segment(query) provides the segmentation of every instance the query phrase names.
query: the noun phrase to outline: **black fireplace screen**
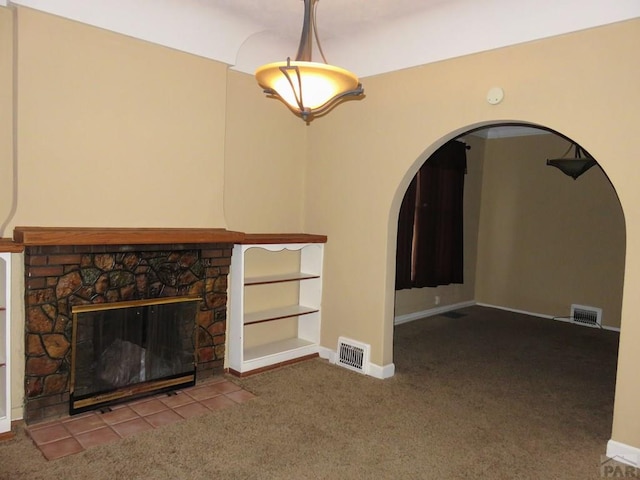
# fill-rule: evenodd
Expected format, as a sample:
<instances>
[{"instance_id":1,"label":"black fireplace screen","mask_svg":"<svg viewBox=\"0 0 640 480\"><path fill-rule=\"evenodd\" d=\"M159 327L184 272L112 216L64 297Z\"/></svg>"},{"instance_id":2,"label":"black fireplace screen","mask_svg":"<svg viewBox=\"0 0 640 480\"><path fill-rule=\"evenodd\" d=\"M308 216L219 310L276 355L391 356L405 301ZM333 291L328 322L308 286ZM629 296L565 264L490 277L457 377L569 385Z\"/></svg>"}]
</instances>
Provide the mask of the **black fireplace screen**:
<instances>
[{"instance_id":1,"label":"black fireplace screen","mask_svg":"<svg viewBox=\"0 0 640 480\"><path fill-rule=\"evenodd\" d=\"M169 298L73 307L72 367L70 393L70 415L153 393L195 385L196 361L196 314L200 298L186 297Z\"/></svg>"}]
</instances>

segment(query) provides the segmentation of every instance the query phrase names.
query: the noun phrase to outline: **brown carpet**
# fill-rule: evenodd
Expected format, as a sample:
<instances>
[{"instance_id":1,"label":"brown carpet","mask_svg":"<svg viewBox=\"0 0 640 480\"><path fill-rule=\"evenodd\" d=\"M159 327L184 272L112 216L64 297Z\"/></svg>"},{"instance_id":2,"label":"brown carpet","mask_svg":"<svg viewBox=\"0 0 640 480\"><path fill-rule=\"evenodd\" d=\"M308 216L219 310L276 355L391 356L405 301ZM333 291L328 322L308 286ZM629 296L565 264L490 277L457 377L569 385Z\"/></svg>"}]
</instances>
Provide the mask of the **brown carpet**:
<instances>
[{"instance_id":1,"label":"brown carpet","mask_svg":"<svg viewBox=\"0 0 640 480\"><path fill-rule=\"evenodd\" d=\"M618 334L481 307L461 309L461 318L433 317L398 326L395 330L395 376L384 381L364 376L316 359L235 381L259 397L246 403L198 417L50 462L46 461L20 428L14 439L0 443L0 479L128 479L430 479L601 479L599 467L611 430Z\"/></svg>"}]
</instances>

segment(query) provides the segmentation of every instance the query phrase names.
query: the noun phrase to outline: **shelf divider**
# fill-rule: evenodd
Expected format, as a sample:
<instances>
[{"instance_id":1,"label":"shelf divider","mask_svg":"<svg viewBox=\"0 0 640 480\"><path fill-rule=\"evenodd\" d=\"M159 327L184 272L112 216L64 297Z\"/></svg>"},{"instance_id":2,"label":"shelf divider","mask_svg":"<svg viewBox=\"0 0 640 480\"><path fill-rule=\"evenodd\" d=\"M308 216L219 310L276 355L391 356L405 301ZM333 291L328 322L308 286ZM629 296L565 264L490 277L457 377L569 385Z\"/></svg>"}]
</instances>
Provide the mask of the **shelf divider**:
<instances>
[{"instance_id":1,"label":"shelf divider","mask_svg":"<svg viewBox=\"0 0 640 480\"><path fill-rule=\"evenodd\" d=\"M245 286L277 283L297 281L320 278L320 275L300 272L262 276L246 277L244 282Z\"/></svg>"},{"instance_id":2,"label":"shelf divider","mask_svg":"<svg viewBox=\"0 0 640 480\"><path fill-rule=\"evenodd\" d=\"M289 306L276 308L249 313L245 313L244 318L244 325L247 325L272 321L286 318L299 316L314 313L319 311L319 309L309 307L302 305L293 305Z\"/></svg>"}]
</instances>

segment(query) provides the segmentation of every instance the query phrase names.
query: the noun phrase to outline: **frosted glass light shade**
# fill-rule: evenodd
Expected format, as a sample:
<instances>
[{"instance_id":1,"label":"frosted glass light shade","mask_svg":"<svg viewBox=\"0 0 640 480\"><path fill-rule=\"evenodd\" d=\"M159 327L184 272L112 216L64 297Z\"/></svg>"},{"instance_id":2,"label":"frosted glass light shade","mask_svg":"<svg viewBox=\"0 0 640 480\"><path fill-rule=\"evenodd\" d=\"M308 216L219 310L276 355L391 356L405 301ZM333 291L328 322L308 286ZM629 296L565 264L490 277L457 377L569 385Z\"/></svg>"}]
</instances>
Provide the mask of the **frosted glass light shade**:
<instances>
[{"instance_id":1,"label":"frosted glass light shade","mask_svg":"<svg viewBox=\"0 0 640 480\"><path fill-rule=\"evenodd\" d=\"M331 104L333 100L348 95L361 93L361 87L357 77L349 71L339 67L322 63L303 61L285 61L266 64L256 70L255 75L258 84L266 91L279 97L289 105L295 111L303 110L313 112Z\"/></svg>"}]
</instances>

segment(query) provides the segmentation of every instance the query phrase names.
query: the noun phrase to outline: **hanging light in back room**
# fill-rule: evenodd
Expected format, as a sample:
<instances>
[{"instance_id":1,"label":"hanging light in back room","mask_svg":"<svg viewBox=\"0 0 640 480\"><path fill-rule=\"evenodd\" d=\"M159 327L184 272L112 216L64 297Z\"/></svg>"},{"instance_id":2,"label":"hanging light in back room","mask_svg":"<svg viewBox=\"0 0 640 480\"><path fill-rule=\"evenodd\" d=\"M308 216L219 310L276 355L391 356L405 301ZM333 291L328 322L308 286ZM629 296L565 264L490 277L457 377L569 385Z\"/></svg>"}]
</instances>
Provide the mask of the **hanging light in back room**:
<instances>
[{"instance_id":1,"label":"hanging light in back room","mask_svg":"<svg viewBox=\"0 0 640 480\"><path fill-rule=\"evenodd\" d=\"M295 113L308 123L315 117L323 115L347 97L356 98L364 96L364 90L356 75L340 67L327 64L325 57L319 42L315 19L315 12L318 0L304 0L304 17L301 38L296 58L293 62L289 57L285 62L277 62L264 65L258 68L255 73L256 80L268 96L280 99ZM324 63L312 62L313 41L314 37Z\"/></svg>"},{"instance_id":2,"label":"hanging light in back room","mask_svg":"<svg viewBox=\"0 0 640 480\"><path fill-rule=\"evenodd\" d=\"M575 180L592 167L597 164L597 161L581 148L578 144L573 143L562 158L551 159L547 159L547 165L557 168L567 175L571 177ZM573 146L574 150L574 158L567 157L567 155Z\"/></svg>"}]
</instances>

